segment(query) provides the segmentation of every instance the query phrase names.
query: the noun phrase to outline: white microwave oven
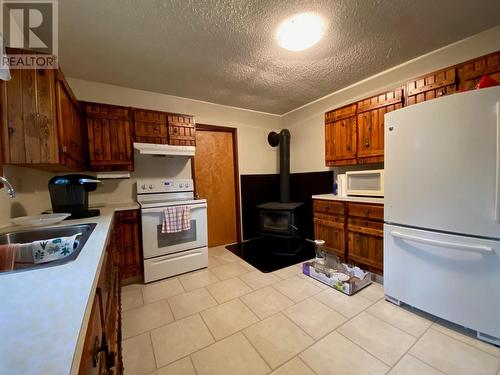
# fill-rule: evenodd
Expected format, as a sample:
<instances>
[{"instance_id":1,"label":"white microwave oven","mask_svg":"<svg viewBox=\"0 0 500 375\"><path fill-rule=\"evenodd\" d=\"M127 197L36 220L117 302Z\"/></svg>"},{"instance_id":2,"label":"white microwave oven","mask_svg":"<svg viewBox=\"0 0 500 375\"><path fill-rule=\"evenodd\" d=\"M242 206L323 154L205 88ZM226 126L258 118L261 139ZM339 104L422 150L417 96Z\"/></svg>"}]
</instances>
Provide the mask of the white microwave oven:
<instances>
[{"instance_id":1,"label":"white microwave oven","mask_svg":"<svg viewBox=\"0 0 500 375\"><path fill-rule=\"evenodd\" d=\"M348 196L367 196L384 197L384 169L379 169L380 170L350 171L346 172L346 192Z\"/></svg>"}]
</instances>

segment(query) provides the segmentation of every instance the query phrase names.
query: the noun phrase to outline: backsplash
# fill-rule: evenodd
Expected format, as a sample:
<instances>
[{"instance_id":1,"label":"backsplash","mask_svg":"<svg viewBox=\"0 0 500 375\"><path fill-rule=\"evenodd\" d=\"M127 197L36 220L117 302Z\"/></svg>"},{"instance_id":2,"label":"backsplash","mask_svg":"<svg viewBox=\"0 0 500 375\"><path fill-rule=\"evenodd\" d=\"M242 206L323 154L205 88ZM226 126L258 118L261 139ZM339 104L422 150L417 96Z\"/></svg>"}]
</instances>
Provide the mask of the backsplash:
<instances>
[{"instance_id":1,"label":"backsplash","mask_svg":"<svg viewBox=\"0 0 500 375\"><path fill-rule=\"evenodd\" d=\"M189 158L179 157L165 157L135 156L135 171L131 173L131 179L104 180L102 184L98 185L97 190L89 193L89 205L97 205L115 203L124 203L134 201L136 190L135 184L138 178L161 178L166 177L191 178L191 163ZM0 190L0 227L9 226L11 218L21 216L39 214L46 210L51 209L50 197L47 186L49 179L56 175L56 173L21 167L4 165L4 175L13 184L16 191L16 198L10 199L4 190ZM92 172L88 173L96 175Z\"/></svg>"}]
</instances>

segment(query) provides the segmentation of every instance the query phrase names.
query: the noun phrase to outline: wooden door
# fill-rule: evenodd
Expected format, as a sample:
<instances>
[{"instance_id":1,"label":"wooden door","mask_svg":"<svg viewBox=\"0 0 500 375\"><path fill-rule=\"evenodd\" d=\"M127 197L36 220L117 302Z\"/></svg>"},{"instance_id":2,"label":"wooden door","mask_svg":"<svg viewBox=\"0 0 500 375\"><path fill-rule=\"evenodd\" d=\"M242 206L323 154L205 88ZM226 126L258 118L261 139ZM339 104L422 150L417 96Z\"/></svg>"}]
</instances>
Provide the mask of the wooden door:
<instances>
[{"instance_id":1,"label":"wooden door","mask_svg":"<svg viewBox=\"0 0 500 375\"><path fill-rule=\"evenodd\" d=\"M95 356L96 349L98 349L102 342L103 330L100 312L99 298L95 294L87 328L79 370L79 375L96 375L100 373L101 363L103 359L102 351Z\"/></svg>"},{"instance_id":2,"label":"wooden door","mask_svg":"<svg viewBox=\"0 0 500 375\"><path fill-rule=\"evenodd\" d=\"M56 80L56 94L57 116L59 140L60 163L73 170L84 170L86 166L84 146L85 148L87 144L87 139L82 117L77 103L70 92L68 87L60 80Z\"/></svg>"},{"instance_id":3,"label":"wooden door","mask_svg":"<svg viewBox=\"0 0 500 375\"><path fill-rule=\"evenodd\" d=\"M314 231L315 239L325 241L325 247L327 251L335 254L345 261L345 215L345 206L344 202L313 200Z\"/></svg>"},{"instance_id":4,"label":"wooden door","mask_svg":"<svg viewBox=\"0 0 500 375\"><path fill-rule=\"evenodd\" d=\"M325 161L327 166L348 165L356 164L357 146L356 103L327 113L325 115Z\"/></svg>"},{"instance_id":5,"label":"wooden door","mask_svg":"<svg viewBox=\"0 0 500 375\"><path fill-rule=\"evenodd\" d=\"M379 273L383 272L383 222L378 222L349 217L348 222L348 229L347 233L348 241L348 261L367 266L369 270L374 269Z\"/></svg>"},{"instance_id":6,"label":"wooden door","mask_svg":"<svg viewBox=\"0 0 500 375\"><path fill-rule=\"evenodd\" d=\"M206 198L208 203L208 243L210 247L237 242L239 227L238 223L239 217L237 196L238 192L237 177L238 179L236 152L236 134L234 129L220 128L209 130L197 127L196 136L195 175L196 193L202 198Z\"/></svg>"},{"instance_id":7,"label":"wooden door","mask_svg":"<svg viewBox=\"0 0 500 375\"><path fill-rule=\"evenodd\" d=\"M358 144L357 156L359 164L376 163L384 161L384 114L403 107L403 89L395 89L358 102L357 108Z\"/></svg>"},{"instance_id":8,"label":"wooden door","mask_svg":"<svg viewBox=\"0 0 500 375\"><path fill-rule=\"evenodd\" d=\"M172 145L195 146L196 142L195 129L195 122L193 116L178 114L168 114L167 118L168 126L168 143Z\"/></svg>"},{"instance_id":9,"label":"wooden door","mask_svg":"<svg viewBox=\"0 0 500 375\"><path fill-rule=\"evenodd\" d=\"M37 70L31 69L11 70L11 80L4 83L2 93L2 111L4 163L9 164L22 164L45 165L58 163L58 146L57 129L55 115L54 84L54 71L41 69Z\"/></svg>"},{"instance_id":10,"label":"wooden door","mask_svg":"<svg viewBox=\"0 0 500 375\"><path fill-rule=\"evenodd\" d=\"M167 117L166 113L155 111L139 109L133 109L134 125L134 141L142 143L167 144Z\"/></svg>"},{"instance_id":11,"label":"wooden door","mask_svg":"<svg viewBox=\"0 0 500 375\"><path fill-rule=\"evenodd\" d=\"M407 84L407 99L405 105L412 105L436 98L446 95L455 93L457 90L457 73L455 67L450 67L410 81Z\"/></svg>"},{"instance_id":12,"label":"wooden door","mask_svg":"<svg viewBox=\"0 0 500 375\"><path fill-rule=\"evenodd\" d=\"M327 251L335 254L343 260L345 259L345 230L344 217L340 216L333 216L320 218L314 217L314 231L316 239L320 239L325 241L325 247Z\"/></svg>"},{"instance_id":13,"label":"wooden door","mask_svg":"<svg viewBox=\"0 0 500 375\"><path fill-rule=\"evenodd\" d=\"M121 273L121 277L124 279L141 276L142 272L142 264L143 262L141 250L141 244L139 234L139 225L140 217L139 210L129 210L125 211L120 211L115 213L115 217L116 221L114 229L115 246Z\"/></svg>"},{"instance_id":14,"label":"wooden door","mask_svg":"<svg viewBox=\"0 0 500 375\"><path fill-rule=\"evenodd\" d=\"M488 55L469 61L458 66L459 90L462 91L470 90L474 89L478 82L479 82L483 75L486 75L500 83L500 51L492 54Z\"/></svg>"},{"instance_id":15,"label":"wooden door","mask_svg":"<svg viewBox=\"0 0 500 375\"><path fill-rule=\"evenodd\" d=\"M95 171L102 171L133 170L132 124L129 109L127 108L103 104L87 103L86 107L87 119L87 126L89 142L89 156L91 169Z\"/></svg>"}]
</instances>

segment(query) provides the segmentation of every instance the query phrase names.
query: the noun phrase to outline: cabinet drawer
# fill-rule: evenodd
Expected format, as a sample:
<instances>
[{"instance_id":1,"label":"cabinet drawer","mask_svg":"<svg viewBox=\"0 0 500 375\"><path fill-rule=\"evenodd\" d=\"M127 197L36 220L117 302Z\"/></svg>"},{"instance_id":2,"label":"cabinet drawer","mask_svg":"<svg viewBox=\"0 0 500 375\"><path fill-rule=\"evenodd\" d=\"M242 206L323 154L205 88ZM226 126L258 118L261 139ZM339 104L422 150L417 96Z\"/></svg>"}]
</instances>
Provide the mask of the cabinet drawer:
<instances>
[{"instance_id":1,"label":"cabinet drawer","mask_svg":"<svg viewBox=\"0 0 500 375\"><path fill-rule=\"evenodd\" d=\"M383 235L383 221L375 221L371 220L352 217L348 217L348 230L351 231L363 233L368 233L382 237Z\"/></svg>"},{"instance_id":2,"label":"cabinet drawer","mask_svg":"<svg viewBox=\"0 0 500 375\"><path fill-rule=\"evenodd\" d=\"M331 201L323 200L314 200L313 203L313 210L316 215L316 213L331 214L344 215L345 211L345 204L342 202Z\"/></svg>"},{"instance_id":3,"label":"cabinet drawer","mask_svg":"<svg viewBox=\"0 0 500 375\"><path fill-rule=\"evenodd\" d=\"M358 204L352 203L348 203L348 215L350 216L382 221L383 219L383 205Z\"/></svg>"}]
</instances>

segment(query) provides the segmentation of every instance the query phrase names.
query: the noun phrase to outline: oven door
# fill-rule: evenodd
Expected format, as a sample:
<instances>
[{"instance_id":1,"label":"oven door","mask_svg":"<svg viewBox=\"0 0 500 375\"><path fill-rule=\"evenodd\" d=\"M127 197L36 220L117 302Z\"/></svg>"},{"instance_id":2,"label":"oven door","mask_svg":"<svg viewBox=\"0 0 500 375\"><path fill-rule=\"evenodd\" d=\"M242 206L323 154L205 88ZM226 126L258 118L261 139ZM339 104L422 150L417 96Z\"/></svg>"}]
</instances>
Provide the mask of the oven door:
<instances>
[{"instance_id":1,"label":"oven door","mask_svg":"<svg viewBox=\"0 0 500 375\"><path fill-rule=\"evenodd\" d=\"M189 230L176 233L162 233L162 226L164 215L164 207L150 208L145 208L141 209L142 225L143 251L145 259L174 253L186 250L194 249L206 246L208 242L207 235L207 203L201 203L188 205L190 212L191 229Z\"/></svg>"}]
</instances>

